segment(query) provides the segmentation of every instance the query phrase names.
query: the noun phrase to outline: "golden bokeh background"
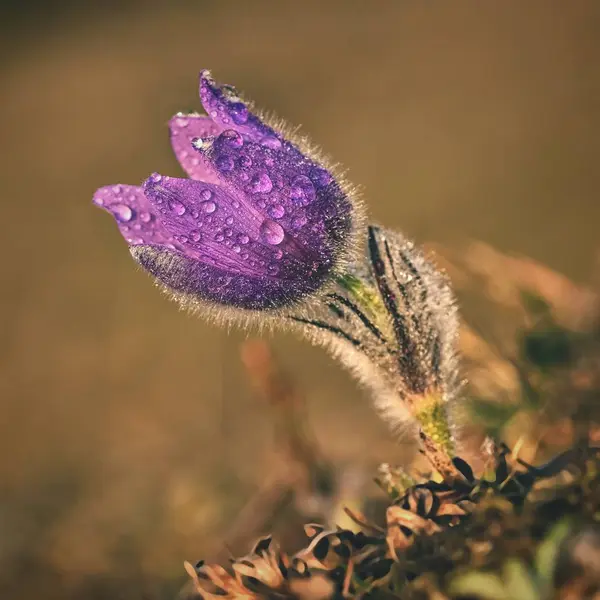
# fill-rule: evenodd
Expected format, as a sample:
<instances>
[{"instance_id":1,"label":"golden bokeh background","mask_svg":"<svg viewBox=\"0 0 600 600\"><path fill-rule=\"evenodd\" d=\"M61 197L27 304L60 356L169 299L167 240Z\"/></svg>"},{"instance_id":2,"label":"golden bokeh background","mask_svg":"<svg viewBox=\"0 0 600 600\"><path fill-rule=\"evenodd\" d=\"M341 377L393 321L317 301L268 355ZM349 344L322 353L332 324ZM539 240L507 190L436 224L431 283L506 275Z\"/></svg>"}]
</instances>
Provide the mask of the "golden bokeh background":
<instances>
[{"instance_id":1,"label":"golden bokeh background","mask_svg":"<svg viewBox=\"0 0 600 600\"><path fill-rule=\"evenodd\" d=\"M139 183L151 172L180 174L168 142L167 120L178 110L198 109L196 73L205 66L263 106L297 124L346 168L352 182L362 185L371 220L401 230L420 241L452 243L468 238L482 239L502 249L530 255L579 280L591 271L598 242L600 171L600 4L596 0L475 2L317 0L293 1L120 1L11 3L0 25L0 128L3 148L0 172L3 223L0 279L2 283L0 397L0 584L7 599L80 597L82 581L95 579L85 598L108 598L104 582L117 580L126 598L168 597L184 579L181 561L203 556L228 517L243 506L269 470L273 431L266 410L247 383L237 348L246 334L221 330L178 311L135 266L111 218L90 204L95 188L112 183ZM319 349L280 334L272 340L281 363L297 377L308 400L310 422L328 456L344 464L359 460L383 440L393 441L354 382Z\"/></svg>"}]
</instances>

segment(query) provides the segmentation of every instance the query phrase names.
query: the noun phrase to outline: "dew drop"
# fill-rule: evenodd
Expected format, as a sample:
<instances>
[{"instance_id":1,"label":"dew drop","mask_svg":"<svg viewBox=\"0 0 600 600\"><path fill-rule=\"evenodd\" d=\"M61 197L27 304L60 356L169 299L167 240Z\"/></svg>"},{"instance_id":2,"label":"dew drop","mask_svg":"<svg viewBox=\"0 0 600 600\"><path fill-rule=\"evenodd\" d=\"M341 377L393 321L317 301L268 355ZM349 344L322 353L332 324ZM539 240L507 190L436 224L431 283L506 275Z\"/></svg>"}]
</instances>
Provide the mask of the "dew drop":
<instances>
[{"instance_id":1,"label":"dew drop","mask_svg":"<svg viewBox=\"0 0 600 600\"><path fill-rule=\"evenodd\" d=\"M203 202L200 205L202 209L206 214L210 214L214 213L217 207L216 203L211 200L207 200Z\"/></svg>"},{"instance_id":2,"label":"dew drop","mask_svg":"<svg viewBox=\"0 0 600 600\"><path fill-rule=\"evenodd\" d=\"M240 125L244 124L248 119L248 110L246 106L241 102L236 102L231 104L229 108L233 120L236 124Z\"/></svg>"},{"instance_id":3,"label":"dew drop","mask_svg":"<svg viewBox=\"0 0 600 600\"><path fill-rule=\"evenodd\" d=\"M274 250L273 255L276 260L281 260L283 256L283 251L280 249L278 248Z\"/></svg>"},{"instance_id":4,"label":"dew drop","mask_svg":"<svg viewBox=\"0 0 600 600\"><path fill-rule=\"evenodd\" d=\"M226 237L231 237L233 234L233 230L230 228L225 228L224 231Z\"/></svg>"},{"instance_id":5,"label":"dew drop","mask_svg":"<svg viewBox=\"0 0 600 600\"><path fill-rule=\"evenodd\" d=\"M222 172L228 172L232 170L234 166L233 159L229 156L225 155L221 155L216 158L215 163L218 169Z\"/></svg>"},{"instance_id":6,"label":"dew drop","mask_svg":"<svg viewBox=\"0 0 600 600\"><path fill-rule=\"evenodd\" d=\"M232 129L228 129L223 132L220 137L224 144L232 148L241 148L244 142L242 136L236 131Z\"/></svg>"},{"instance_id":7,"label":"dew drop","mask_svg":"<svg viewBox=\"0 0 600 600\"><path fill-rule=\"evenodd\" d=\"M200 192L201 197L205 200L210 200L212 197L213 196L213 192L209 189L205 189Z\"/></svg>"},{"instance_id":8,"label":"dew drop","mask_svg":"<svg viewBox=\"0 0 600 600\"><path fill-rule=\"evenodd\" d=\"M239 202L237 200L233 200L232 205L234 209L238 209L240 206Z\"/></svg>"},{"instance_id":9,"label":"dew drop","mask_svg":"<svg viewBox=\"0 0 600 600\"><path fill-rule=\"evenodd\" d=\"M232 225L234 220L232 216L228 216L225 221L226 224L228 225Z\"/></svg>"},{"instance_id":10,"label":"dew drop","mask_svg":"<svg viewBox=\"0 0 600 600\"><path fill-rule=\"evenodd\" d=\"M154 173L150 176L150 180L155 183L159 183L162 179L162 177L161 175L157 173Z\"/></svg>"},{"instance_id":11,"label":"dew drop","mask_svg":"<svg viewBox=\"0 0 600 600\"><path fill-rule=\"evenodd\" d=\"M119 222L129 222L133 217L133 213L132 209L128 206L124 204L114 204L109 207L111 211Z\"/></svg>"},{"instance_id":12,"label":"dew drop","mask_svg":"<svg viewBox=\"0 0 600 600\"><path fill-rule=\"evenodd\" d=\"M178 127L184 128L188 127L189 123L188 119L182 117L178 117L175 122Z\"/></svg>"},{"instance_id":13,"label":"dew drop","mask_svg":"<svg viewBox=\"0 0 600 600\"><path fill-rule=\"evenodd\" d=\"M115 194L119 194L122 192L122 188L121 185L115 185L112 189L112 190Z\"/></svg>"},{"instance_id":14,"label":"dew drop","mask_svg":"<svg viewBox=\"0 0 600 600\"><path fill-rule=\"evenodd\" d=\"M252 160L249 156L245 155L241 155L238 161L239 165L243 168L247 168L251 166L252 166Z\"/></svg>"},{"instance_id":15,"label":"dew drop","mask_svg":"<svg viewBox=\"0 0 600 600\"><path fill-rule=\"evenodd\" d=\"M330 173L325 169L319 167L315 167L310 171L309 175L312 181L319 187L323 187L329 184L333 179Z\"/></svg>"},{"instance_id":16,"label":"dew drop","mask_svg":"<svg viewBox=\"0 0 600 600\"><path fill-rule=\"evenodd\" d=\"M276 275L279 271L279 267L276 265L269 265L268 268L269 273L273 275Z\"/></svg>"},{"instance_id":17,"label":"dew drop","mask_svg":"<svg viewBox=\"0 0 600 600\"><path fill-rule=\"evenodd\" d=\"M176 215L181 216L186 213L186 208L180 201L176 200L171 200L169 203L170 208Z\"/></svg>"},{"instance_id":18,"label":"dew drop","mask_svg":"<svg viewBox=\"0 0 600 600\"><path fill-rule=\"evenodd\" d=\"M283 206L279 204L275 204L269 209L269 213L271 217L278 219L283 217L285 214L285 210Z\"/></svg>"},{"instance_id":19,"label":"dew drop","mask_svg":"<svg viewBox=\"0 0 600 600\"><path fill-rule=\"evenodd\" d=\"M245 260L248 259L249 255L248 252L242 252L241 254L241 258Z\"/></svg>"},{"instance_id":20,"label":"dew drop","mask_svg":"<svg viewBox=\"0 0 600 600\"><path fill-rule=\"evenodd\" d=\"M215 241L220 242L222 242L224 239L224 235L220 232L218 232L215 236Z\"/></svg>"},{"instance_id":21,"label":"dew drop","mask_svg":"<svg viewBox=\"0 0 600 600\"><path fill-rule=\"evenodd\" d=\"M249 243L250 239L248 235L244 234L239 234L237 238L240 244L245 245Z\"/></svg>"},{"instance_id":22,"label":"dew drop","mask_svg":"<svg viewBox=\"0 0 600 600\"><path fill-rule=\"evenodd\" d=\"M314 186L310 179L304 175L300 175L293 180L291 185L290 196L295 202L301 206L305 206L311 203L315 198L316 194Z\"/></svg>"},{"instance_id":23,"label":"dew drop","mask_svg":"<svg viewBox=\"0 0 600 600\"><path fill-rule=\"evenodd\" d=\"M280 140L274 136L268 135L263 138L260 142L262 146L275 150L280 149L282 145Z\"/></svg>"},{"instance_id":24,"label":"dew drop","mask_svg":"<svg viewBox=\"0 0 600 600\"><path fill-rule=\"evenodd\" d=\"M268 219L263 221L260 227L260 234L264 241L271 245L276 245L281 243L285 237L285 233L283 228L277 223Z\"/></svg>"},{"instance_id":25,"label":"dew drop","mask_svg":"<svg viewBox=\"0 0 600 600\"><path fill-rule=\"evenodd\" d=\"M240 253L241 251L241 247L238 245L236 244L232 246L232 250L236 253Z\"/></svg>"},{"instance_id":26,"label":"dew drop","mask_svg":"<svg viewBox=\"0 0 600 600\"><path fill-rule=\"evenodd\" d=\"M250 181L250 189L254 192L262 194L268 194L273 188L273 183L270 178L265 171L260 171L262 172L256 174Z\"/></svg>"},{"instance_id":27,"label":"dew drop","mask_svg":"<svg viewBox=\"0 0 600 600\"><path fill-rule=\"evenodd\" d=\"M191 232L190 236L193 242L199 242L202 238L202 233L196 230Z\"/></svg>"}]
</instances>

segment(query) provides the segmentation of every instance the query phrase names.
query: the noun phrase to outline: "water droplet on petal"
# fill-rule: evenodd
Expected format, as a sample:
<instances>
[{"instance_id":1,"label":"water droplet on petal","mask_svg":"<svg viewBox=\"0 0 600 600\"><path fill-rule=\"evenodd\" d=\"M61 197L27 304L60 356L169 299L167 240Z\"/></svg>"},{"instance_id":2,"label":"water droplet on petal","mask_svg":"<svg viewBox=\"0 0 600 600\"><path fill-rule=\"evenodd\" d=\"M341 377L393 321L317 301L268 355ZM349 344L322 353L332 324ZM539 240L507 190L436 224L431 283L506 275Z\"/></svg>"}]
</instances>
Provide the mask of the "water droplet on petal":
<instances>
[{"instance_id":1,"label":"water droplet on petal","mask_svg":"<svg viewBox=\"0 0 600 600\"><path fill-rule=\"evenodd\" d=\"M232 129L228 129L223 132L220 137L226 145L232 148L238 148L242 147L244 142L242 136L236 131Z\"/></svg>"},{"instance_id":2,"label":"water droplet on petal","mask_svg":"<svg viewBox=\"0 0 600 600\"><path fill-rule=\"evenodd\" d=\"M303 175L300 175L293 180L290 192L290 196L298 205L305 206L309 204L315 199L316 195L315 189L313 184L309 178Z\"/></svg>"},{"instance_id":3,"label":"water droplet on petal","mask_svg":"<svg viewBox=\"0 0 600 600\"><path fill-rule=\"evenodd\" d=\"M279 267L276 265L269 265L268 270L270 274L275 275L279 272Z\"/></svg>"},{"instance_id":4,"label":"water droplet on petal","mask_svg":"<svg viewBox=\"0 0 600 600\"><path fill-rule=\"evenodd\" d=\"M285 237L285 233L283 228L277 223L271 220L267 219L260 225L260 234L264 241L271 245L276 245L281 243Z\"/></svg>"},{"instance_id":5,"label":"water droplet on petal","mask_svg":"<svg viewBox=\"0 0 600 600\"><path fill-rule=\"evenodd\" d=\"M215 239L218 242L222 242L224 239L224 235L220 232L218 232L215 236L214 240Z\"/></svg>"},{"instance_id":6,"label":"water droplet on petal","mask_svg":"<svg viewBox=\"0 0 600 600\"><path fill-rule=\"evenodd\" d=\"M271 217L278 219L283 217L285 214L285 210L283 206L279 204L275 204L269 209L269 213Z\"/></svg>"},{"instance_id":7,"label":"water droplet on petal","mask_svg":"<svg viewBox=\"0 0 600 600\"><path fill-rule=\"evenodd\" d=\"M247 168L251 166L252 164L252 160L249 156L245 155L241 155L238 161L241 167L243 168Z\"/></svg>"},{"instance_id":8,"label":"water droplet on petal","mask_svg":"<svg viewBox=\"0 0 600 600\"><path fill-rule=\"evenodd\" d=\"M238 244L232 246L232 250L237 253L239 253L241 252L241 248Z\"/></svg>"},{"instance_id":9,"label":"water droplet on petal","mask_svg":"<svg viewBox=\"0 0 600 600\"><path fill-rule=\"evenodd\" d=\"M234 166L233 160L230 156L224 155L220 155L215 159L215 163L218 169L222 172L228 172L232 170Z\"/></svg>"},{"instance_id":10,"label":"water droplet on petal","mask_svg":"<svg viewBox=\"0 0 600 600\"><path fill-rule=\"evenodd\" d=\"M232 225L234 220L232 216L228 216L225 221L226 224L228 225Z\"/></svg>"},{"instance_id":11,"label":"water droplet on petal","mask_svg":"<svg viewBox=\"0 0 600 600\"><path fill-rule=\"evenodd\" d=\"M186 128L189 124L188 119L182 117L178 117L175 122L178 127Z\"/></svg>"},{"instance_id":12,"label":"water droplet on petal","mask_svg":"<svg viewBox=\"0 0 600 600\"><path fill-rule=\"evenodd\" d=\"M120 194L122 191L122 187L119 185L115 185L112 189L112 191L116 194Z\"/></svg>"},{"instance_id":13,"label":"water droplet on petal","mask_svg":"<svg viewBox=\"0 0 600 600\"><path fill-rule=\"evenodd\" d=\"M152 182L157 183L161 181L162 180L162 176L161 175L157 173L153 173L152 175L151 173L150 179Z\"/></svg>"},{"instance_id":14,"label":"water droplet on petal","mask_svg":"<svg viewBox=\"0 0 600 600\"><path fill-rule=\"evenodd\" d=\"M248 244L250 240L249 236L245 234L239 234L237 240L243 245Z\"/></svg>"},{"instance_id":15,"label":"water droplet on petal","mask_svg":"<svg viewBox=\"0 0 600 600\"><path fill-rule=\"evenodd\" d=\"M200 192L201 197L205 200L210 200L212 197L213 196L213 192L209 189L205 189Z\"/></svg>"},{"instance_id":16,"label":"water droplet on petal","mask_svg":"<svg viewBox=\"0 0 600 600\"><path fill-rule=\"evenodd\" d=\"M269 176L266 172L262 171L252 177L251 181L250 186L251 191L258 193L267 193L271 191L273 186L272 182Z\"/></svg>"},{"instance_id":17,"label":"water droplet on petal","mask_svg":"<svg viewBox=\"0 0 600 600\"><path fill-rule=\"evenodd\" d=\"M233 208L238 209L240 206L239 202L237 200L233 200L232 204Z\"/></svg>"},{"instance_id":18,"label":"water droplet on petal","mask_svg":"<svg viewBox=\"0 0 600 600\"><path fill-rule=\"evenodd\" d=\"M273 251L273 255L276 260L281 260L283 256L283 251L280 249L278 248Z\"/></svg>"},{"instance_id":19,"label":"water droplet on petal","mask_svg":"<svg viewBox=\"0 0 600 600\"><path fill-rule=\"evenodd\" d=\"M124 204L113 204L109 208L119 222L129 222L133 217L133 213L132 209L128 206Z\"/></svg>"},{"instance_id":20,"label":"water droplet on petal","mask_svg":"<svg viewBox=\"0 0 600 600\"><path fill-rule=\"evenodd\" d=\"M264 137L260 142L262 146L272 149L276 150L281 148L282 144L280 140L274 136L269 135Z\"/></svg>"},{"instance_id":21,"label":"water droplet on petal","mask_svg":"<svg viewBox=\"0 0 600 600\"><path fill-rule=\"evenodd\" d=\"M202 239L202 235L201 232L200 232L196 230L196 231L191 232L190 236L193 242L198 242Z\"/></svg>"},{"instance_id":22,"label":"water droplet on petal","mask_svg":"<svg viewBox=\"0 0 600 600\"><path fill-rule=\"evenodd\" d=\"M225 236L230 237L233 235L233 232L231 228L225 228L224 232L225 234Z\"/></svg>"},{"instance_id":23,"label":"water droplet on petal","mask_svg":"<svg viewBox=\"0 0 600 600\"><path fill-rule=\"evenodd\" d=\"M179 216L181 216L186 213L186 208L180 201L176 200L172 200L168 203L172 211Z\"/></svg>"},{"instance_id":24,"label":"water droplet on petal","mask_svg":"<svg viewBox=\"0 0 600 600\"><path fill-rule=\"evenodd\" d=\"M333 178L331 174L325 169L318 167L313 167L310 172L309 175L311 179L317 186L322 187L326 186L331 182Z\"/></svg>"},{"instance_id":25,"label":"water droplet on petal","mask_svg":"<svg viewBox=\"0 0 600 600\"><path fill-rule=\"evenodd\" d=\"M230 105L229 109L233 120L236 124L241 125L247 122L248 116L248 110L246 106L241 102L237 102Z\"/></svg>"},{"instance_id":26,"label":"water droplet on petal","mask_svg":"<svg viewBox=\"0 0 600 600\"><path fill-rule=\"evenodd\" d=\"M209 200L202 202L200 206L205 213L208 214L214 213L217 207L216 203L210 200Z\"/></svg>"}]
</instances>

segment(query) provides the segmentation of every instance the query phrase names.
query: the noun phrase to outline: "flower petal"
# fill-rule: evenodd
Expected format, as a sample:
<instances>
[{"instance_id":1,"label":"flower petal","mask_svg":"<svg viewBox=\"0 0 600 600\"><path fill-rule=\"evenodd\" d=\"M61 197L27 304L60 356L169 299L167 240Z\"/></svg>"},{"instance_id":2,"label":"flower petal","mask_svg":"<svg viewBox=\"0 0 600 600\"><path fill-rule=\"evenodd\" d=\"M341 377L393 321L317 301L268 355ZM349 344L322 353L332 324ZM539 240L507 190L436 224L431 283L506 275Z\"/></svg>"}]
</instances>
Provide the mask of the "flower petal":
<instances>
[{"instance_id":1,"label":"flower petal","mask_svg":"<svg viewBox=\"0 0 600 600\"><path fill-rule=\"evenodd\" d=\"M121 184L99 188L93 196L93 203L113 215L123 236L130 245L147 244L171 245L174 249L180 246L173 238L172 234L167 231L157 217L157 213L144 194L141 187Z\"/></svg>"},{"instance_id":2,"label":"flower petal","mask_svg":"<svg viewBox=\"0 0 600 600\"><path fill-rule=\"evenodd\" d=\"M350 201L330 173L305 155L283 149L278 150L243 138L236 130L228 129L210 141L196 147L205 160L212 163L222 179L221 185L234 189L251 212L276 224L274 229L282 228L291 251L292 241L294 247L312 251L316 261L328 263L338 251L340 243L346 239L352 226ZM269 242L270 230L265 230L264 240Z\"/></svg>"},{"instance_id":3,"label":"flower petal","mask_svg":"<svg viewBox=\"0 0 600 600\"><path fill-rule=\"evenodd\" d=\"M281 293L274 293L281 300L297 299L320 286L331 268L333 250L327 246L320 247L320 252L308 243L300 243L273 219L268 218L233 187L225 187L205 182L167 177L155 174L144 183L144 192L152 204L164 228L178 245L181 253L191 260L219 270L219 276L245 277L249 280L272 281L280 282L273 290L286 283ZM179 289L190 290L176 279L181 271L178 262L177 269L169 261L170 268L175 274L162 281L170 287L175 280ZM254 288L247 282L239 289L247 304ZM192 286L211 279L194 275ZM207 296L208 290L193 289L201 297ZM260 294L253 301L261 305ZM153 259L149 264L159 264ZM274 305L269 302L265 307Z\"/></svg>"},{"instance_id":4,"label":"flower petal","mask_svg":"<svg viewBox=\"0 0 600 600\"><path fill-rule=\"evenodd\" d=\"M133 246L130 251L138 263L171 290L190 294L193 298L216 303L222 305L253 310L267 310L289 305L316 289L315 281L310 279L289 280L251 274L235 272L228 267L222 268L191 258L188 254L154 246Z\"/></svg>"},{"instance_id":5,"label":"flower petal","mask_svg":"<svg viewBox=\"0 0 600 600\"><path fill-rule=\"evenodd\" d=\"M223 129L231 128L237 131L253 141L260 141L278 148L282 146L283 138L274 130L261 121L258 116L252 113L249 106L237 94L236 90L231 86L216 83L207 69L200 72L200 98L205 110L212 120Z\"/></svg>"},{"instance_id":6,"label":"flower petal","mask_svg":"<svg viewBox=\"0 0 600 600\"><path fill-rule=\"evenodd\" d=\"M216 182L218 179L213 170L193 148L192 143L193 139L213 137L221 132L222 128L208 117L196 114L177 113L169 122L171 144L175 155L185 172L193 179Z\"/></svg>"}]
</instances>

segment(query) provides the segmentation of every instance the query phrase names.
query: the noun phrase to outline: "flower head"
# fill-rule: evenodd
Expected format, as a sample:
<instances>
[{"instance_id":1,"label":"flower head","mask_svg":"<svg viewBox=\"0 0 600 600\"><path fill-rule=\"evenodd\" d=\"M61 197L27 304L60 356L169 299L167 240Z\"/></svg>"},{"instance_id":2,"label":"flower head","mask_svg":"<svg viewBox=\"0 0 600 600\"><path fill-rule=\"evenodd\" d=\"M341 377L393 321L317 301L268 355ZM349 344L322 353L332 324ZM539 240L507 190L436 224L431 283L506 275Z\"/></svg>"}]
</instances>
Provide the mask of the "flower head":
<instances>
[{"instance_id":1,"label":"flower head","mask_svg":"<svg viewBox=\"0 0 600 600\"><path fill-rule=\"evenodd\" d=\"M154 173L140 186L117 185L100 188L93 201L113 215L137 262L184 303L203 301L209 304L255 310L276 309L293 305L320 289L337 274L349 251L356 216L347 188L301 140L295 141L257 115L249 104L240 98L232 87L215 83L207 71L200 73L200 98L208 116L178 114L169 122L173 151L190 178L175 178Z\"/></svg>"}]
</instances>

